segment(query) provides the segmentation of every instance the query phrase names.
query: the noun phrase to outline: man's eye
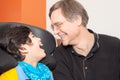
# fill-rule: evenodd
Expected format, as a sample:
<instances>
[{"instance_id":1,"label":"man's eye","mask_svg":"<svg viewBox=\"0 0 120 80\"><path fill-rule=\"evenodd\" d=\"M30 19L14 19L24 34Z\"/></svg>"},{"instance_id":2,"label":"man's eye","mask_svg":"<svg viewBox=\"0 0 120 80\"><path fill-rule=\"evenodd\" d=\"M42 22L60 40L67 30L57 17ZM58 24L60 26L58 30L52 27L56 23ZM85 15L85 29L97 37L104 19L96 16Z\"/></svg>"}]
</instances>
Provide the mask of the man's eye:
<instances>
[{"instance_id":1,"label":"man's eye","mask_svg":"<svg viewBox=\"0 0 120 80\"><path fill-rule=\"evenodd\" d=\"M62 25L62 23L60 23L55 26L59 26L58 27Z\"/></svg>"}]
</instances>

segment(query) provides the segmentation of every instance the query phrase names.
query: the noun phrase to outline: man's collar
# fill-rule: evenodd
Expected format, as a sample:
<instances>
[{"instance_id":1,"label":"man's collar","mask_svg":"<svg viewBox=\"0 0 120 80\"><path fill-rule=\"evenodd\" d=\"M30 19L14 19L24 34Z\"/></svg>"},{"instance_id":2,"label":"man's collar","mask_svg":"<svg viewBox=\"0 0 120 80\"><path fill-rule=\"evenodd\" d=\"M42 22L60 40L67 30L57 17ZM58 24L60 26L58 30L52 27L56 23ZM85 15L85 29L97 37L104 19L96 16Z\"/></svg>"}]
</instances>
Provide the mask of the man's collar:
<instances>
[{"instance_id":1,"label":"man's collar","mask_svg":"<svg viewBox=\"0 0 120 80\"><path fill-rule=\"evenodd\" d=\"M95 40L94 45L90 52L90 53L94 53L99 49L99 45L98 41L99 39L99 35L91 30L89 28L88 30L89 32L94 34L94 38Z\"/></svg>"},{"instance_id":2,"label":"man's collar","mask_svg":"<svg viewBox=\"0 0 120 80\"><path fill-rule=\"evenodd\" d=\"M94 37L95 41L93 46L91 50L88 55L88 56L95 53L99 48L99 42L98 44L99 36L99 35L91 30L89 28L88 30L89 32L94 34ZM74 54L78 56L82 56L76 53L71 45L68 45L67 47L66 45L66 49Z\"/></svg>"}]
</instances>

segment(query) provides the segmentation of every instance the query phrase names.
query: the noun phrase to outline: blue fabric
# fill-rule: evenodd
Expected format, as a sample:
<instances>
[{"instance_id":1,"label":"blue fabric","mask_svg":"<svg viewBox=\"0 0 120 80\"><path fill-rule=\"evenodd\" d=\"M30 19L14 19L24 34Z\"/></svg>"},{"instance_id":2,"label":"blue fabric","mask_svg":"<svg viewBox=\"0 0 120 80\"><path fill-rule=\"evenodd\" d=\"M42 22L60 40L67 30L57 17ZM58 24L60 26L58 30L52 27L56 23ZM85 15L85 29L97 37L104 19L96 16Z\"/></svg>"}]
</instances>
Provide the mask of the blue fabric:
<instances>
[{"instance_id":1,"label":"blue fabric","mask_svg":"<svg viewBox=\"0 0 120 80\"><path fill-rule=\"evenodd\" d=\"M50 79L48 80L54 80L52 73L51 74Z\"/></svg>"},{"instance_id":2,"label":"blue fabric","mask_svg":"<svg viewBox=\"0 0 120 80\"><path fill-rule=\"evenodd\" d=\"M25 62L20 62L18 63L20 67L21 67L25 74L26 75L30 78L28 79L35 80L53 80L53 78L51 74L51 72L47 66L41 63L38 63L37 67L36 68L29 64ZM23 80L25 80L24 78ZM24 77L25 77L25 76L24 75ZM20 78L20 80L21 80L21 79Z\"/></svg>"},{"instance_id":3,"label":"blue fabric","mask_svg":"<svg viewBox=\"0 0 120 80\"><path fill-rule=\"evenodd\" d=\"M28 80L29 79L24 72L20 66L19 64L16 68L18 75L18 79L21 80Z\"/></svg>"}]
</instances>

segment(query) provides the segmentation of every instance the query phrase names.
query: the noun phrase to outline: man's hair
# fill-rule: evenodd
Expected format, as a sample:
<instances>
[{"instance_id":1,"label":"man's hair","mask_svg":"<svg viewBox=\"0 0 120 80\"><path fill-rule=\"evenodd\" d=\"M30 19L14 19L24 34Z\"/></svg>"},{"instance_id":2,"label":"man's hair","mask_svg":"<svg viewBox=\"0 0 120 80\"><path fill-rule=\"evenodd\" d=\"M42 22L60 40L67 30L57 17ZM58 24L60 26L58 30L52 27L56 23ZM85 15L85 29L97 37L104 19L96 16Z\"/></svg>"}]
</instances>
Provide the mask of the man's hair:
<instances>
[{"instance_id":1,"label":"man's hair","mask_svg":"<svg viewBox=\"0 0 120 80\"><path fill-rule=\"evenodd\" d=\"M51 15L53 11L60 8L64 17L69 21L72 21L78 17L76 16L81 16L82 20L83 27L84 26L86 26L88 22L88 20L89 18L87 13L83 6L78 2L75 0L61 0L57 2L50 8L49 15L50 19L51 17Z\"/></svg>"},{"instance_id":2,"label":"man's hair","mask_svg":"<svg viewBox=\"0 0 120 80\"><path fill-rule=\"evenodd\" d=\"M0 48L6 51L11 55L17 60L19 61L20 59L20 61L24 59L24 56L21 55L19 49L20 49L20 45L22 44L26 44L28 41L30 44L31 40L29 37L29 35L31 31L28 27L21 25L16 26L18 25L12 25L10 26L6 26L6 28L1 32L0 33Z\"/></svg>"}]
</instances>

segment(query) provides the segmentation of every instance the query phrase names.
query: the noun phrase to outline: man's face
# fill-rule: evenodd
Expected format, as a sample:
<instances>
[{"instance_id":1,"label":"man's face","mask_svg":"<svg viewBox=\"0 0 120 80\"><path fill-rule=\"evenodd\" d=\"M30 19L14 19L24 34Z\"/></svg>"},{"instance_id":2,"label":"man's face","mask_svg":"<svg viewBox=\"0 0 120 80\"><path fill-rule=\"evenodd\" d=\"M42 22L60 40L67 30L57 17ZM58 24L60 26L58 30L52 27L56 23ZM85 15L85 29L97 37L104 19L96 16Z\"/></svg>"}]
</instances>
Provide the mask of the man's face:
<instances>
[{"instance_id":1,"label":"man's face","mask_svg":"<svg viewBox=\"0 0 120 80\"><path fill-rule=\"evenodd\" d=\"M75 20L71 22L66 20L66 19L62 14L60 7L59 9L54 10L51 15L51 22L52 28L54 32L54 34L59 36L61 39L61 41L64 46L69 45L74 45L77 37L78 36L80 32L78 31L80 31L80 27L78 25L78 21Z\"/></svg>"}]
</instances>

